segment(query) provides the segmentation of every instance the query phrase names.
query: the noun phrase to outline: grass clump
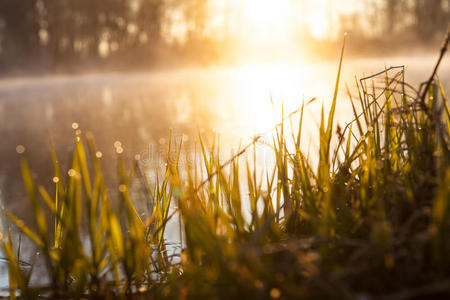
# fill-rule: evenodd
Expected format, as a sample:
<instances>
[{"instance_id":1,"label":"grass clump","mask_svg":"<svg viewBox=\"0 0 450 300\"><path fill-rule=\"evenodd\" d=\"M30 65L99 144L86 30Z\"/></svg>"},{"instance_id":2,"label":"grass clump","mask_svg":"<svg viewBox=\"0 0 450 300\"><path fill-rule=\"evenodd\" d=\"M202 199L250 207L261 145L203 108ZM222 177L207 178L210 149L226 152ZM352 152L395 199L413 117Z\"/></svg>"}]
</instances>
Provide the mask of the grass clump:
<instances>
[{"instance_id":1,"label":"grass clump","mask_svg":"<svg viewBox=\"0 0 450 300\"><path fill-rule=\"evenodd\" d=\"M194 164L181 168L178 162L183 152L181 144L169 143L168 153L177 153L167 161L164 177L150 183L136 163L127 171L119 153L118 158L118 177L120 181L116 191L107 190L93 138L78 136L70 169L64 177L54 153L56 192L54 198L32 180L25 158L21 157L22 172L36 221L35 231L8 212L4 212L41 251L50 283L48 287L34 287L29 284L29 275L20 266L20 260L10 239L1 245L10 263L10 293L13 298L17 291L25 298L44 296L59 298L114 298L118 297L200 299L222 298L282 299L297 298L354 298L358 296L404 298L447 295L450 275L450 218L450 150L449 146L450 114L445 94L437 78L414 96L409 96L399 72L389 79L387 70L381 98L362 81L359 98L351 98L355 120L338 131L334 123L339 77L328 118L322 113L319 134L318 165L314 166L301 149L302 106L297 133L289 137L283 121L276 129L271 147L275 161L261 174L252 163L241 159L248 146L223 165L218 147L207 148L201 139L201 150ZM148 199L153 205L152 215L142 220L134 207L130 186L134 178L143 179ZM181 250L173 257L164 235L169 220L179 217ZM53 229L49 227L44 210L48 210L54 219ZM111 196L117 192L120 200L117 208L112 205ZM206 172L206 180L202 182L201 171Z\"/></svg>"}]
</instances>

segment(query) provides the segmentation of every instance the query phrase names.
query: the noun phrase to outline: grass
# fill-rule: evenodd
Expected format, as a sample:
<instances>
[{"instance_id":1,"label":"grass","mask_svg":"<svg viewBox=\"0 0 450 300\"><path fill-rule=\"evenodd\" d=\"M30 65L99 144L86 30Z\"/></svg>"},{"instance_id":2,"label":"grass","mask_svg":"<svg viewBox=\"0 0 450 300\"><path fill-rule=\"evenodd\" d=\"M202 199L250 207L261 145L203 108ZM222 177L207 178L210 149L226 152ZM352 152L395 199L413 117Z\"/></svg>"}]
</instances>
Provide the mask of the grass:
<instances>
[{"instance_id":1,"label":"grass","mask_svg":"<svg viewBox=\"0 0 450 300\"><path fill-rule=\"evenodd\" d=\"M194 163L181 168L178 163L183 154L182 145L169 141L168 158L164 176L151 183L136 163L126 170L121 153L123 149L117 149L119 187L110 191L104 179L93 136L77 136L70 170L61 170L53 150L55 192L53 196L33 181L25 156L20 158L23 177L36 222L35 226L28 226L5 209L5 214L39 248L45 267L50 283L47 287L29 286L31 270L25 268L11 236L3 239L2 247L9 264L10 295L29 299L41 297L72 298L240 299L339 298L371 297L402 298L449 295L450 265L450 217L450 112L442 86L435 74L420 95L409 96L410 88L401 81L402 72L389 79L386 72L382 98L376 98L376 89L369 88L364 80L357 98L350 96L355 120L337 131L334 119L343 53L328 117L322 112L319 134L318 165L314 166L301 150L304 103L300 110L299 123L290 137L283 121L275 129L271 148L275 163L261 173L255 166L257 139L223 164L219 146L207 147L201 138L199 152ZM142 219L133 205L131 184L136 178L145 184L147 198L154 211L147 219ZM169 220L179 217L181 251L174 256L164 237ZM253 150L254 162L243 160L241 153ZM120 200L117 208L111 200L116 193ZM47 214L52 215L52 223L48 222Z\"/></svg>"}]
</instances>

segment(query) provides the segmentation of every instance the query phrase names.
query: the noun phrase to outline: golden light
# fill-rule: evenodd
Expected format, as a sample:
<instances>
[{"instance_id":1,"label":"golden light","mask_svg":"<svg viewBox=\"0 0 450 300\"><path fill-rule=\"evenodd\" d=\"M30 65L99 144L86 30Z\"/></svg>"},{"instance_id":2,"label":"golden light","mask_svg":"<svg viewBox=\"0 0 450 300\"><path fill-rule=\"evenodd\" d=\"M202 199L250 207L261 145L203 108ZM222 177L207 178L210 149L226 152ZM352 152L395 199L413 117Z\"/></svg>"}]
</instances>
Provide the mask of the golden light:
<instances>
[{"instance_id":1,"label":"golden light","mask_svg":"<svg viewBox=\"0 0 450 300\"><path fill-rule=\"evenodd\" d=\"M322 37L326 36L328 30L328 26L329 26L327 21L321 18L315 17L317 18L312 17L310 22L309 23L311 30L312 35L315 37Z\"/></svg>"},{"instance_id":2,"label":"golden light","mask_svg":"<svg viewBox=\"0 0 450 300\"><path fill-rule=\"evenodd\" d=\"M243 110L247 116L252 116L249 120L254 133L260 134L269 130L279 123L282 117L282 106L286 114L298 108L301 105L302 95L298 92L307 89L302 83L307 81L307 69L298 67L294 70L290 67L290 63L285 64L249 65L240 67L238 74L239 81L242 85L242 93L244 98L249 100L242 104L247 106Z\"/></svg>"},{"instance_id":3,"label":"golden light","mask_svg":"<svg viewBox=\"0 0 450 300\"><path fill-rule=\"evenodd\" d=\"M316 0L316 4L311 7L306 17L308 25L310 29L313 36L318 38L326 36L328 32L331 19L330 12L327 8L327 0Z\"/></svg>"},{"instance_id":4,"label":"golden light","mask_svg":"<svg viewBox=\"0 0 450 300\"><path fill-rule=\"evenodd\" d=\"M332 12L329 8L330 3L329 0L319 0L298 2L290 0L239 0L239 7L243 12L242 16L244 25L249 31L249 38L253 40L266 42L267 41L273 42L284 41L294 38L293 34L298 34L295 28L300 24L306 24L310 29L313 36L318 37L323 37L329 34L330 26L332 22Z\"/></svg>"},{"instance_id":5,"label":"golden light","mask_svg":"<svg viewBox=\"0 0 450 300\"><path fill-rule=\"evenodd\" d=\"M288 0L241 0L241 6L242 4L244 23L249 27L249 38L258 41L276 41L289 39L291 33L292 17L292 1Z\"/></svg>"}]
</instances>

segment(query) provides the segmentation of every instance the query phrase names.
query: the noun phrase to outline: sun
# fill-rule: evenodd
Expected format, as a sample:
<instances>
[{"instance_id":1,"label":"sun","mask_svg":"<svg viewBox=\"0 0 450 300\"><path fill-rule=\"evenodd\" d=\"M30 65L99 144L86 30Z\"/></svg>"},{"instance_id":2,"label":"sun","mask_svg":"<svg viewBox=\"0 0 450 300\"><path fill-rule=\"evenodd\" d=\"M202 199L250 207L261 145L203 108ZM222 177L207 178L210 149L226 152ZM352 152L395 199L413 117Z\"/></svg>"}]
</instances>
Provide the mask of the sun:
<instances>
[{"instance_id":1,"label":"sun","mask_svg":"<svg viewBox=\"0 0 450 300\"><path fill-rule=\"evenodd\" d=\"M262 23L274 25L283 21L289 11L288 12L287 7L290 1L284 0L243 0L244 14L248 21L260 24Z\"/></svg>"},{"instance_id":2,"label":"sun","mask_svg":"<svg viewBox=\"0 0 450 300\"><path fill-rule=\"evenodd\" d=\"M251 38L264 41L274 41L288 38L291 31L292 17L291 0L242 0L241 4L243 9L243 15L244 21L250 30Z\"/></svg>"},{"instance_id":3,"label":"sun","mask_svg":"<svg viewBox=\"0 0 450 300\"><path fill-rule=\"evenodd\" d=\"M315 37L320 38L326 36L327 32L328 32L330 23L329 22L330 17L329 13L326 9L326 0L316 0L316 5L311 8L306 17L307 22L311 31L311 34Z\"/></svg>"},{"instance_id":4,"label":"sun","mask_svg":"<svg viewBox=\"0 0 450 300\"><path fill-rule=\"evenodd\" d=\"M231 32L248 44L266 45L271 44L280 47L286 47L291 42L296 40L303 34L307 35L309 30L312 35L317 38L323 38L329 34L333 17L332 12L329 8L329 4L331 0L305 0L301 1L287 0L211 0L211 20L212 32ZM215 27L217 31L213 31Z\"/></svg>"}]
</instances>

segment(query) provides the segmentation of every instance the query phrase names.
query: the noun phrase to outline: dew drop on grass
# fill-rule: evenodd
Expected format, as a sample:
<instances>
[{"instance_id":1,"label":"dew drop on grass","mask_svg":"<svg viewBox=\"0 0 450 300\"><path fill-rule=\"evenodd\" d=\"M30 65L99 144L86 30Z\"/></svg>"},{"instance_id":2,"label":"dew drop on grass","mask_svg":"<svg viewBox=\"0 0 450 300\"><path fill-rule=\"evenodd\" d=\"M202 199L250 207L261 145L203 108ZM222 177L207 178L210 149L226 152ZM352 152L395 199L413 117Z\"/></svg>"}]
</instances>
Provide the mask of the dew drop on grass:
<instances>
[{"instance_id":1,"label":"dew drop on grass","mask_svg":"<svg viewBox=\"0 0 450 300\"><path fill-rule=\"evenodd\" d=\"M52 180L54 183L58 183L59 182L59 178L56 176L55 177L54 176Z\"/></svg>"},{"instance_id":2,"label":"dew drop on grass","mask_svg":"<svg viewBox=\"0 0 450 300\"><path fill-rule=\"evenodd\" d=\"M73 122L71 126L73 127L71 128L75 130L79 128L79 124L75 122Z\"/></svg>"},{"instance_id":3,"label":"dew drop on grass","mask_svg":"<svg viewBox=\"0 0 450 300\"><path fill-rule=\"evenodd\" d=\"M68 171L68 175L71 177L75 176L77 172L73 169L71 169Z\"/></svg>"},{"instance_id":4,"label":"dew drop on grass","mask_svg":"<svg viewBox=\"0 0 450 300\"><path fill-rule=\"evenodd\" d=\"M122 154L124 150L123 149L122 147L117 147L116 150L117 155L118 154Z\"/></svg>"},{"instance_id":5,"label":"dew drop on grass","mask_svg":"<svg viewBox=\"0 0 450 300\"><path fill-rule=\"evenodd\" d=\"M23 154L25 151L25 147L22 145L17 145L16 150L17 153L19 154Z\"/></svg>"},{"instance_id":6,"label":"dew drop on grass","mask_svg":"<svg viewBox=\"0 0 450 300\"><path fill-rule=\"evenodd\" d=\"M281 294L281 291L277 288L272 288L270 291L270 296L272 299L276 299L280 298Z\"/></svg>"},{"instance_id":7,"label":"dew drop on grass","mask_svg":"<svg viewBox=\"0 0 450 300\"><path fill-rule=\"evenodd\" d=\"M127 191L127 189L126 185L123 185L123 184L119 186L119 191L122 192L122 193Z\"/></svg>"},{"instance_id":8,"label":"dew drop on grass","mask_svg":"<svg viewBox=\"0 0 450 300\"><path fill-rule=\"evenodd\" d=\"M139 154L136 154L134 157L135 160L138 161L142 158L141 157Z\"/></svg>"},{"instance_id":9,"label":"dew drop on grass","mask_svg":"<svg viewBox=\"0 0 450 300\"><path fill-rule=\"evenodd\" d=\"M381 170L383 168L384 164L382 160L377 160L376 165L376 169Z\"/></svg>"},{"instance_id":10,"label":"dew drop on grass","mask_svg":"<svg viewBox=\"0 0 450 300\"><path fill-rule=\"evenodd\" d=\"M96 155L97 158L101 158L103 154L101 153L103 152L97 151L95 155Z\"/></svg>"},{"instance_id":11,"label":"dew drop on grass","mask_svg":"<svg viewBox=\"0 0 450 300\"><path fill-rule=\"evenodd\" d=\"M114 143L114 147L117 148L122 147L122 143L119 141L115 141Z\"/></svg>"}]
</instances>

